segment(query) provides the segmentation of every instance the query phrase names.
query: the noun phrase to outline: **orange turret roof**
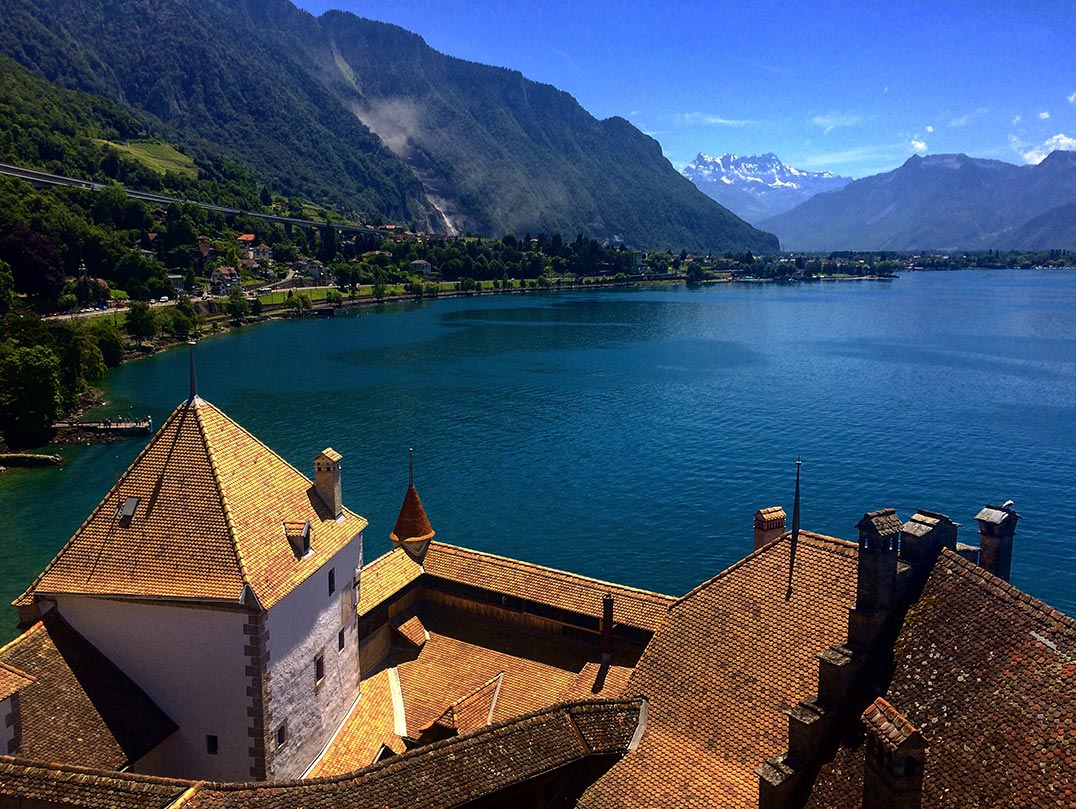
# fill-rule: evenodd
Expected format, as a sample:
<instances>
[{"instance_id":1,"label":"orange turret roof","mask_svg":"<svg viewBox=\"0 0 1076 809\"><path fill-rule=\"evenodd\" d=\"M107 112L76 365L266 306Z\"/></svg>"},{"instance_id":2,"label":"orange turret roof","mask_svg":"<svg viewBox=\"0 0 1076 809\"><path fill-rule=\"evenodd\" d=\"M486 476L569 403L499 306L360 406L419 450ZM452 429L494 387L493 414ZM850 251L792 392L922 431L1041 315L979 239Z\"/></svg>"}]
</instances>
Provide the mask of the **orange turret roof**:
<instances>
[{"instance_id":1,"label":"orange turret roof","mask_svg":"<svg viewBox=\"0 0 1076 809\"><path fill-rule=\"evenodd\" d=\"M318 496L312 482L214 406L198 397L192 388L192 398L178 406L109 493L17 603L29 603L35 595L78 595L239 602L270 609L365 529L367 520L345 509L338 520ZM287 523L310 524L310 552L298 559L286 533Z\"/></svg>"},{"instance_id":2,"label":"orange turret roof","mask_svg":"<svg viewBox=\"0 0 1076 809\"><path fill-rule=\"evenodd\" d=\"M395 542L416 542L427 541L433 538L435 532L430 524L421 502L417 490L412 483L408 488L395 525L390 537Z\"/></svg>"}]
</instances>

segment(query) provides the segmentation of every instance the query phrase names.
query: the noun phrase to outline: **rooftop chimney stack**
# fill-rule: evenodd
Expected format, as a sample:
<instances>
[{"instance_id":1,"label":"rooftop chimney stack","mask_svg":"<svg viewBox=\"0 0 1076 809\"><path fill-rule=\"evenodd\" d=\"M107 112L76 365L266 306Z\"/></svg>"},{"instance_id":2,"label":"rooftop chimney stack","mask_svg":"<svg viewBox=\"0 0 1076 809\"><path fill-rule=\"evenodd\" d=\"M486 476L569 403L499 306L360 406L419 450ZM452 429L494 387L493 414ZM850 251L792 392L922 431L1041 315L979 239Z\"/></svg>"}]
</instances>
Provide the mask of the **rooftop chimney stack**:
<instances>
[{"instance_id":1,"label":"rooftop chimney stack","mask_svg":"<svg viewBox=\"0 0 1076 809\"><path fill-rule=\"evenodd\" d=\"M955 552L958 525L947 516L920 508L902 527L899 557L918 570L931 568L944 546Z\"/></svg>"},{"instance_id":2,"label":"rooftop chimney stack","mask_svg":"<svg viewBox=\"0 0 1076 809\"><path fill-rule=\"evenodd\" d=\"M1022 517L1013 508L1011 499L1001 506L986 505L976 516L980 534L980 563L982 567L1006 581L1010 580L1013 543L1017 521Z\"/></svg>"},{"instance_id":3,"label":"rooftop chimney stack","mask_svg":"<svg viewBox=\"0 0 1076 809\"><path fill-rule=\"evenodd\" d=\"M919 731L883 698L879 697L863 712L862 719L867 731L865 749L866 758L863 785L862 809L919 809L922 802L922 789L927 743Z\"/></svg>"},{"instance_id":4,"label":"rooftop chimney stack","mask_svg":"<svg viewBox=\"0 0 1076 809\"><path fill-rule=\"evenodd\" d=\"M781 506L758 509L754 516L754 550L757 550L781 536L786 531L786 514Z\"/></svg>"},{"instance_id":5,"label":"rooftop chimney stack","mask_svg":"<svg viewBox=\"0 0 1076 809\"><path fill-rule=\"evenodd\" d=\"M315 490L330 512L333 518L339 518L342 514L343 508L342 504L340 463L342 456L331 448L326 448L314 459L315 471Z\"/></svg>"},{"instance_id":6,"label":"rooftop chimney stack","mask_svg":"<svg viewBox=\"0 0 1076 809\"><path fill-rule=\"evenodd\" d=\"M611 594L606 593L602 599L601 640L601 660L602 664L607 664L611 663L613 654L613 612L614 600Z\"/></svg>"},{"instance_id":7,"label":"rooftop chimney stack","mask_svg":"<svg viewBox=\"0 0 1076 809\"><path fill-rule=\"evenodd\" d=\"M898 552L902 524L894 509L886 508L865 514L856 526L860 533L857 569L857 591L855 607L850 611L849 628L849 642L861 646L871 646L885 621L895 606Z\"/></svg>"}]
</instances>

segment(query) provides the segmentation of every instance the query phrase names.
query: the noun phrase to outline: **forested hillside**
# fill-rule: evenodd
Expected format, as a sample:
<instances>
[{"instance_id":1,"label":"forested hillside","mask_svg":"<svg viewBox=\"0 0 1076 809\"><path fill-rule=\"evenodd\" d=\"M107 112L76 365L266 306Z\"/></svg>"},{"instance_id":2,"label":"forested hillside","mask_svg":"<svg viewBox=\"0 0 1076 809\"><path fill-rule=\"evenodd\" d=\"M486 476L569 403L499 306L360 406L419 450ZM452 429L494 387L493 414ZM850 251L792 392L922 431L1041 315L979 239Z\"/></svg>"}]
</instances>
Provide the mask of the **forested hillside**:
<instances>
[{"instance_id":1,"label":"forested hillside","mask_svg":"<svg viewBox=\"0 0 1076 809\"><path fill-rule=\"evenodd\" d=\"M485 235L530 231L580 233L641 248L775 251L776 238L752 228L697 190L664 159L659 144L618 117L598 122L565 93L526 79L516 72L466 62L434 52L418 37L398 28L334 11L318 19L282 0L119 0L105 4L83 0L0 0L0 50L52 82L119 100L163 122L187 142L206 142L268 184L276 194L316 199L369 221L393 221L442 232L475 232Z\"/></svg>"}]
</instances>

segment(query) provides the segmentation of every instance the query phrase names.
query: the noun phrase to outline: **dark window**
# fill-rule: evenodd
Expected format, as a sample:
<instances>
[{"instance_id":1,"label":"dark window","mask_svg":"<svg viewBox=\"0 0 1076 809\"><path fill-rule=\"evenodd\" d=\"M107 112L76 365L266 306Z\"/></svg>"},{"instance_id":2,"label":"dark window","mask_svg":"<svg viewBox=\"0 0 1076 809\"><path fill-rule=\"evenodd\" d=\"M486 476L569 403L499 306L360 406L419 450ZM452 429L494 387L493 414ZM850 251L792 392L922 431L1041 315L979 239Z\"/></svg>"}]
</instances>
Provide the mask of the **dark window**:
<instances>
[{"instance_id":1,"label":"dark window","mask_svg":"<svg viewBox=\"0 0 1076 809\"><path fill-rule=\"evenodd\" d=\"M276 742L278 748L284 746L287 740L286 723L282 723L277 729L276 734Z\"/></svg>"},{"instance_id":2,"label":"dark window","mask_svg":"<svg viewBox=\"0 0 1076 809\"><path fill-rule=\"evenodd\" d=\"M324 660L322 655L318 655L315 659L315 683L319 685L324 678Z\"/></svg>"},{"instance_id":3,"label":"dark window","mask_svg":"<svg viewBox=\"0 0 1076 809\"><path fill-rule=\"evenodd\" d=\"M218 754L219 743L217 735L210 734L206 736L206 750L207 754L214 755Z\"/></svg>"},{"instance_id":4,"label":"dark window","mask_svg":"<svg viewBox=\"0 0 1076 809\"><path fill-rule=\"evenodd\" d=\"M345 630L341 629L338 634L338 651L344 649L345 645Z\"/></svg>"},{"instance_id":5,"label":"dark window","mask_svg":"<svg viewBox=\"0 0 1076 809\"><path fill-rule=\"evenodd\" d=\"M328 592L330 596L336 591L335 569L331 568L328 572Z\"/></svg>"}]
</instances>

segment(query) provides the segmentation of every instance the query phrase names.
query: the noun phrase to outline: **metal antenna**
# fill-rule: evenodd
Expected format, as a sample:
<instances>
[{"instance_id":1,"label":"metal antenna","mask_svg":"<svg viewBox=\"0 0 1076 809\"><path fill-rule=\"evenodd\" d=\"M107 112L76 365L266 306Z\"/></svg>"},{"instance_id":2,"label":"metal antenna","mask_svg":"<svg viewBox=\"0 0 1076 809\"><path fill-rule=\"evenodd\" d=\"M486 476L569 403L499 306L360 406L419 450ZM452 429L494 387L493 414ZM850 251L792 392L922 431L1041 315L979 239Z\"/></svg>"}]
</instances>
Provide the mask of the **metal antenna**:
<instances>
[{"instance_id":1,"label":"metal antenna","mask_svg":"<svg viewBox=\"0 0 1076 809\"><path fill-rule=\"evenodd\" d=\"M197 396L197 387L194 352L194 343L191 341L190 356L190 387L189 402L192 402Z\"/></svg>"},{"instance_id":2,"label":"metal antenna","mask_svg":"<svg viewBox=\"0 0 1076 809\"><path fill-rule=\"evenodd\" d=\"M409 449L409 488L414 488L413 477L413 447Z\"/></svg>"},{"instance_id":3,"label":"metal antenna","mask_svg":"<svg viewBox=\"0 0 1076 809\"><path fill-rule=\"evenodd\" d=\"M790 600L792 593L792 582L795 558L800 528L800 474L801 460L797 457L796 466L796 476L791 539L788 578L785 600Z\"/></svg>"}]
</instances>

